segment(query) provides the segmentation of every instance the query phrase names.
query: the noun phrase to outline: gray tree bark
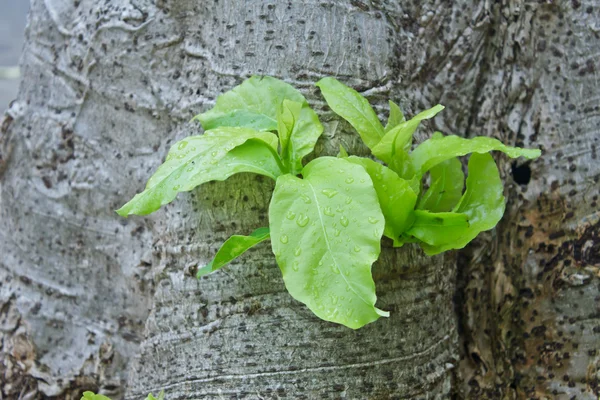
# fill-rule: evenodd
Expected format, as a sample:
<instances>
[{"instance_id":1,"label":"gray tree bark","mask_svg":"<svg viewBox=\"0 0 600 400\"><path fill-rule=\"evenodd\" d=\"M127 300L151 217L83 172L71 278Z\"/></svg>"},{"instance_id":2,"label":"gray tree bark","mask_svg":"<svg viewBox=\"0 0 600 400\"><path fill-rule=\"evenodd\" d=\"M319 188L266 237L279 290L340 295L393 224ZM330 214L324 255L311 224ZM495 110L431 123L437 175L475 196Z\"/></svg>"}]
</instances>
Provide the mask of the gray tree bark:
<instances>
[{"instance_id":1,"label":"gray tree bark","mask_svg":"<svg viewBox=\"0 0 600 400\"><path fill-rule=\"evenodd\" d=\"M21 66L24 77L17 100L6 111L0 136L0 398L77 398L84 389L98 390L116 398L136 399L165 388L168 399L199 398L518 398L595 399L600 393L600 277L597 149L600 123L599 101L600 8L593 0L564 2L446 2L340 1L298 2L155 0L33 0ZM299 87L322 116L327 130L317 147L317 154L335 154L339 142L356 154L367 154L350 128L329 112L312 84L322 76L336 76L366 94L384 116L388 97L398 101L409 114L440 102L448 108L418 135L419 142L434 128L447 133L494 136L509 144L543 147L543 158L528 164L497 158L506 181L507 214L497 229L480 237L464 251L426 258L416 246L393 250L387 242L374 269L380 307L393 314L356 332L320 320L288 295L268 246L257 247L227 269L196 282L194 267L208 261L227 236L265 226L272 182L242 174L222 183L207 184L148 217L121 219L113 211L139 190L175 140L201 131L190 117L212 106L217 95L253 74L273 75Z\"/></svg>"}]
</instances>

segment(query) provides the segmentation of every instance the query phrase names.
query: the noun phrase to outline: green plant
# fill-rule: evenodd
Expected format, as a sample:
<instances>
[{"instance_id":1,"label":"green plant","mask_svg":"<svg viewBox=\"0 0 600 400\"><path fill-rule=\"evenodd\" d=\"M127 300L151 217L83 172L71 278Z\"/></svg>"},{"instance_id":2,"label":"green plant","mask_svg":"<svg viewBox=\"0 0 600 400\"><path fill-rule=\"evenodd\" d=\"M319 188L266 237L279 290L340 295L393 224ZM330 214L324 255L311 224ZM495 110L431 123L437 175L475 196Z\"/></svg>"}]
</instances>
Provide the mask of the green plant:
<instances>
[{"instance_id":1,"label":"green plant","mask_svg":"<svg viewBox=\"0 0 600 400\"><path fill-rule=\"evenodd\" d=\"M81 400L112 400L106 396L98 394L96 394L90 391L87 391L82 394ZM151 394L149 394L145 400L164 400L164 391L161 391L157 399L156 397L155 397Z\"/></svg>"},{"instance_id":2,"label":"green plant","mask_svg":"<svg viewBox=\"0 0 600 400\"><path fill-rule=\"evenodd\" d=\"M207 131L202 135L189 137L172 146L165 161L149 180L145 189L117 211L122 216L148 214L174 199L178 192L188 191L207 181L224 180L237 172L253 172L277 180L269 210L269 227L258 229L248 236L236 235L227 240L211 263L199 270L198 277L217 270L262 241L269 239L286 286L292 296L305 304L320 318L356 329L389 314L376 308L375 285L371 275L371 266L379 256L381 235L391 238L397 248L408 242L418 243L428 255L463 247L482 231L492 229L502 217L504 210L503 186L495 163L488 151L499 150L511 157L537 158L541 151L508 147L495 139L484 137L469 139L437 133L411 151L413 134L422 120L433 117L444 108L438 105L407 120L398 106L390 100L390 116L384 128L366 99L357 92L332 78L325 78L317 83L330 108L354 127L364 142L385 165L371 159L351 156L342 148L338 157L319 157L304 166L301 159L312 151L323 129L317 116L300 92L284 82L268 77L253 77L218 98L214 108L195 117ZM469 160L466 184L459 157L474 152ZM422 191L422 182L429 171L430 186L426 191Z\"/></svg>"}]
</instances>

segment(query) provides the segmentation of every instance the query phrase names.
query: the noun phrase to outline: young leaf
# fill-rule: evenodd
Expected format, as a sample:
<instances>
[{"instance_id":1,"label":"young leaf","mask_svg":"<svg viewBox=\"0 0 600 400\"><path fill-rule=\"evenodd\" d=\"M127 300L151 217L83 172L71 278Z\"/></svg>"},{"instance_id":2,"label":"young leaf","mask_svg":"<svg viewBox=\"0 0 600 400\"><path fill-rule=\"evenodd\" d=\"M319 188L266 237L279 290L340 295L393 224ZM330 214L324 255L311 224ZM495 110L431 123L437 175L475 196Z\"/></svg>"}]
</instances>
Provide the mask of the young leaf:
<instances>
[{"instance_id":1,"label":"young leaf","mask_svg":"<svg viewBox=\"0 0 600 400\"><path fill-rule=\"evenodd\" d=\"M278 130L281 142L281 156L284 164L290 171L292 175L298 174L302 168L302 161L303 157L312 152L319 137L323 133L323 128L316 114L309 106L306 102L304 104L293 102L288 100L284 100L281 111L278 115Z\"/></svg>"},{"instance_id":2,"label":"young leaf","mask_svg":"<svg viewBox=\"0 0 600 400\"><path fill-rule=\"evenodd\" d=\"M96 394L90 391L85 391L87 392L84 392L81 398L81 400L112 400L104 395Z\"/></svg>"},{"instance_id":3,"label":"young leaf","mask_svg":"<svg viewBox=\"0 0 600 400\"><path fill-rule=\"evenodd\" d=\"M451 212L434 213L424 210L417 210L413 212L415 217L414 223L407 232L407 233L432 246L442 246L453 242L455 237L469 227L468 218L466 214Z\"/></svg>"},{"instance_id":4,"label":"young leaf","mask_svg":"<svg viewBox=\"0 0 600 400\"><path fill-rule=\"evenodd\" d=\"M208 111L193 118L200 121L204 129L208 130L218 127L244 127L264 131L277 131L277 114L284 100L287 99L301 104L307 102L301 93L290 85L276 78L253 76L217 98L215 107Z\"/></svg>"},{"instance_id":5,"label":"young leaf","mask_svg":"<svg viewBox=\"0 0 600 400\"><path fill-rule=\"evenodd\" d=\"M507 146L496 139L487 137L477 137L470 139L462 138L455 135L443 136L438 135L427 140L420 144L410 155L414 167L418 174L422 176L423 174L434 166L446 160L459 156L463 156L470 153L487 153L494 150L501 151L513 159L522 156L529 159L533 159L539 157L542 152L538 149L525 149Z\"/></svg>"},{"instance_id":6,"label":"young leaf","mask_svg":"<svg viewBox=\"0 0 600 400\"><path fill-rule=\"evenodd\" d=\"M353 156L347 158L348 161L362 166L370 176L377 194L380 206L385 219L384 235L394 240L398 240L401 234L407 230L411 225L414 219L413 212L417 200L417 196L411 188L409 182L401 178L392 170L370 159Z\"/></svg>"},{"instance_id":7,"label":"young leaf","mask_svg":"<svg viewBox=\"0 0 600 400\"><path fill-rule=\"evenodd\" d=\"M384 129L376 114L367 100L362 95L333 78L328 77L322 79L316 84L320 89L330 108L337 114L349 122L356 130L362 139L369 148L373 148L381 139L384 135Z\"/></svg>"},{"instance_id":8,"label":"young leaf","mask_svg":"<svg viewBox=\"0 0 600 400\"><path fill-rule=\"evenodd\" d=\"M157 210L160 206L168 203L174 199L179 192L189 191L203 183L214 180L224 180L235 173L244 172L251 172L267 176L275 179L283 173L281 163L276 152L277 137L269 132L260 132L248 129L227 127L208 131L204 135L189 137L175 144L171 149L165 161L149 180L144 191L138 194L116 212L123 217L132 214L145 215Z\"/></svg>"},{"instance_id":9,"label":"young leaf","mask_svg":"<svg viewBox=\"0 0 600 400\"><path fill-rule=\"evenodd\" d=\"M390 100L389 102L390 112L389 118L384 130L385 133L389 132L393 128L405 121L405 118L403 112L397 104Z\"/></svg>"},{"instance_id":10,"label":"young leaf","mask_svg":"<svg viewBox=\"0 0 600 400\"><path fill-rule=\"evenodd\" d=\"M446 212L451 210L457 204L461 197L464 186L464 174L462 170L462 164L458 158L452 158L433 167L430 171L431 185L425 194L421 197L417 208L431 211L432 212Z\"/></svg>"},{"instance_id":11,"label":"young leaf","mask_svg":"<svg viewBox=\"0 0 600 400\"><path fill-rule=\"evenodd\" d=\"M199 269L197 273L197 279L219 269L241 255L254 246L270 237L269 232L269 228L264 227L254 230L249 236L235 235L226 240L216 254L214 258L209 264L204 267Z\"/></svg>"},{"instance_id":12,"label":"young leaf","mask_svg":"<svg viewBox=\"0 0 600 400\"><path fill-rule=\"evenodd\" d=\"M371 149L374 155L383 161L389 164L394 157L396 152L402 149L407 152L409 151L412 144L412 138L414 133L422 120L433 118L438 113L445 108L439 104L434 107L418 114L411 119L396 126L385 134L385 135L377 145Z\"/></svg>"},{"instance_id":13,"label":"young leaf","mask_svg":"<svg viewBox=\"0 0 600 400\"><path fill-rule=\"evenodd\" d=\"M162 390L157 398L152 395L152 393L149 394L145 400L164 400L164 390Z\"/></svg>"},{"instance_id":14,"label":"young leaf","mask_svg":"<svg viewBox=\"0 0 600 400\"><path fill-rule=\"evenodd\" d=\"M453 212L466 214L470 226L457 229L445 244L435 245L422 244L426 254L431 255L437 254L447 250L463 248L481 232L494 228L503 216L505 205L503 193L503 187L497 167L492 156L488 153L480 154L476 153L471 155L468 166L468 176L466 182L466 189L458 205L454 208Z\"/></svg>"},{"instance_id":15,"label":"young leaf","mask_svg":"<svg viewBox=\"0 0 600 400\"><path fill-rule=\"evenodd\" d=\"M338 154L337 157L343 158L348 157L348 154L346 150L341 143L339 146L339 150L340 149Z\"/></svg>"},{"instance_id":16,"label":"young leaf","mask_svg":"<svg viewBox=\"0 0 600 400\"><path fill-rule=\"evenodd\" d=\"M384 220L371 179L362 166L353 164L341 158L323 157L310 162L302 171L303 179L288 174L278 177L269 210L272 247L288 290L294 298L306 304L316 315L325 320L342 324L355 329L389 314L374 307L376 300L375 287L371 274L371 265L378 257L380 250L380 239L384 229Z\"/></svg>"}]
</instances>

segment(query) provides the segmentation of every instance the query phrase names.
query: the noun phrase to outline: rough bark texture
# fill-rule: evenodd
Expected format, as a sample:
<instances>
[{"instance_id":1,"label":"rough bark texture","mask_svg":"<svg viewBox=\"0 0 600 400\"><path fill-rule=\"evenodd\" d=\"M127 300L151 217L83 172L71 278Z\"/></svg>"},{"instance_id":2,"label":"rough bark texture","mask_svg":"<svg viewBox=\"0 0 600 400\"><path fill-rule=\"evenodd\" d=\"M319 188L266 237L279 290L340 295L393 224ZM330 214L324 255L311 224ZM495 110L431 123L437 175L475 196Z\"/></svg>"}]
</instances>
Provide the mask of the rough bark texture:
<instances>
[{"instance_id":1,"label":"rough bark texture","mask_svg":"<svg viewBox=\"0 0 600 400\"><path fill-rule=\"evenodd\" d=\"M108 395L136 399L165 388L168 398L448 398L596 398L600 371L599 275L596 148L599 136L598 88L600 9L592 0L560 4L529 2L452 2L330 1L310 2L119 0L110 1L33 0L22 63L23 80L18 100L8 109L0 135L0 374L2 398L76 398L83 389L101 390ZM452 253L428 259L415 247L393 250L387 242L374 271L380 306L393 314L356 332L319 320L287 294L268 246L259 247L225 270L197 281L193 278L195 266L208 260L227 236L265 225L272 183L247 174L200 187L150 217L121 219L112 211L139 190L175 140L200 130L187 120L212 105L216 96L251 74L272 75L299 86L322 115L327 129L316 153L334 154L340 141L357 154L366 154L349 128L325 110L313 83L322 76L334 75L363 91L382 113L388 97L398 101L409 113L442 102L448 109L429 126L450 133L494 136L510 144L544 147L543 159L526 165L498 158L507 183L508 212L500 226L457 255Z\"/></svg>"}]
</instances>

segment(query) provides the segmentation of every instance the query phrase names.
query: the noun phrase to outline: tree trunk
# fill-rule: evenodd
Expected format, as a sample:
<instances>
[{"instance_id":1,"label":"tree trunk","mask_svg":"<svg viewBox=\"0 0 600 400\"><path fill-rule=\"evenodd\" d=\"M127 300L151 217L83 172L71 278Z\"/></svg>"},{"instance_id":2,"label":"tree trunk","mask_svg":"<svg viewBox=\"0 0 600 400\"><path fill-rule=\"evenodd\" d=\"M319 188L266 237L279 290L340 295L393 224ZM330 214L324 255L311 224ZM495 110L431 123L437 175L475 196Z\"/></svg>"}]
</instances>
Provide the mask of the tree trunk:
<instances>
[{"instance_id":1,"label":"tree trunk","mask_svg":"<svg viewBox=\"0 0 600 400\"><path fill-rule=\"evenodd\" d=\"M6 113L0 136L0 398L76 398L86 388L119 398L137 399L164 389L168 399L199 398L491 398L597 398L600 388L600 277L597 146L600 126L598 70L600 8L591 0L566 3L434 1L400 4L391 1L299 2L152 0L32 0L22 65L23 80L18 98ZM397 100L409 114L441 102L448 108L416 136L419 142L435 128L446 133L495 136L508 144L543 147L543 159L527 164L498 158L506 182L507 212L498 229L482 235L464 251L429 258L411 244L399 250L384 242L380 261L373 267L380 307L392 315L356 331L320 320L287 294L268 244L255 248L232 265L197 282L194 268L207 262L227 236L265 226L272 182L246 173L184 194L152 216L122 219L112 212L142 188L175 140L201 131L190 117L211 107L216 96L253 74L272 75L298 86L321 115L327 131L317 146L317 154L335 154L341 142L355 154L368 154L348 125L329 112L313 83L323 76L335 76L363 92L385 117L387 98Z\"/></svg>"}]
</instances>

